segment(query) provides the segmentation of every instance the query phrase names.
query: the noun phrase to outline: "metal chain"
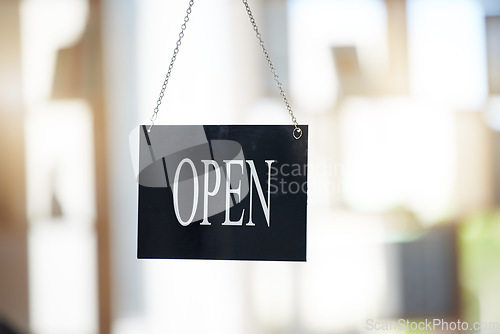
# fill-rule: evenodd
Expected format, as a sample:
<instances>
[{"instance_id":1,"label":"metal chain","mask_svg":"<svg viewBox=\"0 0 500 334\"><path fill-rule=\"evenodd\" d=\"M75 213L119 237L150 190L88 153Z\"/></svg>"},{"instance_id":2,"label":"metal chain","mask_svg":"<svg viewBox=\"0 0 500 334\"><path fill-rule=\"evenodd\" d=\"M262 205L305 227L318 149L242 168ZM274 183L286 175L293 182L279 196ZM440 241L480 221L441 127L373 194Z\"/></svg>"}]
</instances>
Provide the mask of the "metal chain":
<instances>
[{"instance_id":1,"label":"metal chain","mask_svg":"<svg viewBox=\"0 0 500 334\"><path fill-rule=\"evenodd\" d=\"M250 8L247 0L241 0L245 6L246 10L254 31L261 47L262 51L269 66L271 72L279 90L285 104L288 112L294 125L293 135L295 139L299 139L302 135L302 131L299 126L296 117L295 117L287 97L282 84L280 81L270 57L258 28L252 12Z\"/></svg>"},{"instance_id":2,"label":"metal chain","mask_svg":"<svg viewBox=\"0 0 500 334\"><path fill-rule=\"evenodd\" d=\"M148 132L150 132L152 127L153 127L159 111L159 106L161 105L168 82L178 53L182 38L184 37L184 32L186 28L186 25L189 20L189 16L192 11L192 7L194 4L194 0L189 0L189 6L186 11L186 14L183 21L184 21L181 26L181 30L179 34L179 37L176 43L176 47L174 49L172 57L169 65L167 73L164 80L156 106L150 119L151 123L148 128Z\"/></svg>"},{"instance_id":3,"label":"metal chain","mask_svg":"<svg viewBox=\"0 0 500 334\"><path fill-rule=\"evenodd\" d=\"M285 104L294 126L294 129L292 133L295 139L299 139L302 135L302 131L293 112L285 92L277 74L268 52L265 47L264 42L258 28L247 0L242 0L258 40L275 81ZM151 123L147 131L150 132L157 117L162 100L176 59L186 27L186 25L189 20L189 16L192 11L192 7L194 4L194 0L190 0L188 9L186 11L186 15L184 18L184 22L181 26L181 30L168 68L168 71L164 80L156 106L150 119Z\"/></svg>"}]
</instances>

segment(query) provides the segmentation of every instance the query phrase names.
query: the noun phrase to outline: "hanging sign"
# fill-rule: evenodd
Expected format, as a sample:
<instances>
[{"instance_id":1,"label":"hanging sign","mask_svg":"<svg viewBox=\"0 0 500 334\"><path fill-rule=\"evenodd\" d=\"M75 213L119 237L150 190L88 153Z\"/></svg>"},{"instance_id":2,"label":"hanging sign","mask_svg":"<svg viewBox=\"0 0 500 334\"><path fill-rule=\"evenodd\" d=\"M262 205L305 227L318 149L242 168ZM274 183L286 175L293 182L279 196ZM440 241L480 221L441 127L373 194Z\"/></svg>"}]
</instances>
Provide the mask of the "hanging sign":
<instances>
[{"instance_id":1,"label":"hanging sign","mask_svg":"<svg viewBox=\"0 0 500 334\"><path fill-rule=\"evenodd\" d=\"M307 126L301 125L301 137L298 141L292 135L293 125L221 125L191 126L155 125L149 133L145 125L139 127L139 159L137 174L139 187L138 214L138 258L258 260L306 261L307 174Z\"/></svg>"}]
</instances>

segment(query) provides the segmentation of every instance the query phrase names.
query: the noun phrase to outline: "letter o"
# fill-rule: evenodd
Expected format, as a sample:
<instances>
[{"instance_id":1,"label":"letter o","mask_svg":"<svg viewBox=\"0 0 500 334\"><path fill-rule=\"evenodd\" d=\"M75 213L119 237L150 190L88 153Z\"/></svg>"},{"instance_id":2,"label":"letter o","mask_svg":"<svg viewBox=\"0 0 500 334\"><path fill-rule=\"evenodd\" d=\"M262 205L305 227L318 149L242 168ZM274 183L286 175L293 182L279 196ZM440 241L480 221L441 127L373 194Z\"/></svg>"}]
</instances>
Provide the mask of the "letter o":
<instances>
[{"instance_id":1,"label":"letter o","mask_svg":"<svg viewBox=\"0 0 500 334\"><path fill-rule=\"evenodd\" d=\"M194 163L188 158L184 158L179 164L176 170L173 185L173 192L174 210L177 218L179 222L182 226L186 226L190 224L194 218L197 209L198 201L198 191L199 193L198 184L198 179L196 169ZM193 204L191 213L190 217L187 221L183 221L180 215L178 199L178 189L179 177L182 166L184 163L188 163L191 167L193 174Z\"/></svg>"}]
</instances>

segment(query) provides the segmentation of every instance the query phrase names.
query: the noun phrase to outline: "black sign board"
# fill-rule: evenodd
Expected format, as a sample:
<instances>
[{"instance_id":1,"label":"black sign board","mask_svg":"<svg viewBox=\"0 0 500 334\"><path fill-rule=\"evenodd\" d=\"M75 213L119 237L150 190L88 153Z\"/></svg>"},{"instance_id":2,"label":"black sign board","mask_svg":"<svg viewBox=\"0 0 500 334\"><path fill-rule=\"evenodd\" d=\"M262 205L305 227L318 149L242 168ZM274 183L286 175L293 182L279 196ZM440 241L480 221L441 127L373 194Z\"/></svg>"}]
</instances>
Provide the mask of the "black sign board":
<instances>
[{"instance_id":1,"label":"black sign board","mask_svg":"<svg viewBox=\"0 0 500 334\"><path fill-rule=\"evenodd\" d=\"M140 126L138 177L139 190L138 235L138 258L258 260L306 261L307 172L308 127L301 125L302 137L297 140L292 135L293 125L229 125L185 126L155 125L149 133L146 126Z\"/></svg>"}]
</instances>

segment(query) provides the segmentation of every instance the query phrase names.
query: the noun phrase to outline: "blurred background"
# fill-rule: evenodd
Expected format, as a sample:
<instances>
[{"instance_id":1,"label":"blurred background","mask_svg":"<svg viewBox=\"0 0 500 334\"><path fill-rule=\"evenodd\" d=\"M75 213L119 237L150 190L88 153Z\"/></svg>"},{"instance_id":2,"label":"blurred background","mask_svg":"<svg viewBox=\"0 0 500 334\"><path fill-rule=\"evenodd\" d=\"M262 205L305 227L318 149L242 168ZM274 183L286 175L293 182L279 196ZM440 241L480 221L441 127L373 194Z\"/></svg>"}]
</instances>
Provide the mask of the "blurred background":
<instances>
[{"instance_id":1,"label":"blurred background","mask_svg":"<svg viewBox=\"0 0 500 334\"><path fill-rule=\"evenodd\" d=\"M309 151L308 256L307 263L278 263L223 261L136 260L137 190L129 150L129 133L139 123L147 123L156 102L188 4L188 0L1 0L0 5L0 333L72 334L191 333L271 334L370 333L369 322L432 319L489 323L476 333L500 333L500 1L491 0L249 0L272 60L289 96L299 123L310 125ZM237 0L196 1L158 118L157 124L291 124L241 2Z\"/></svg>"}]
</instances>

